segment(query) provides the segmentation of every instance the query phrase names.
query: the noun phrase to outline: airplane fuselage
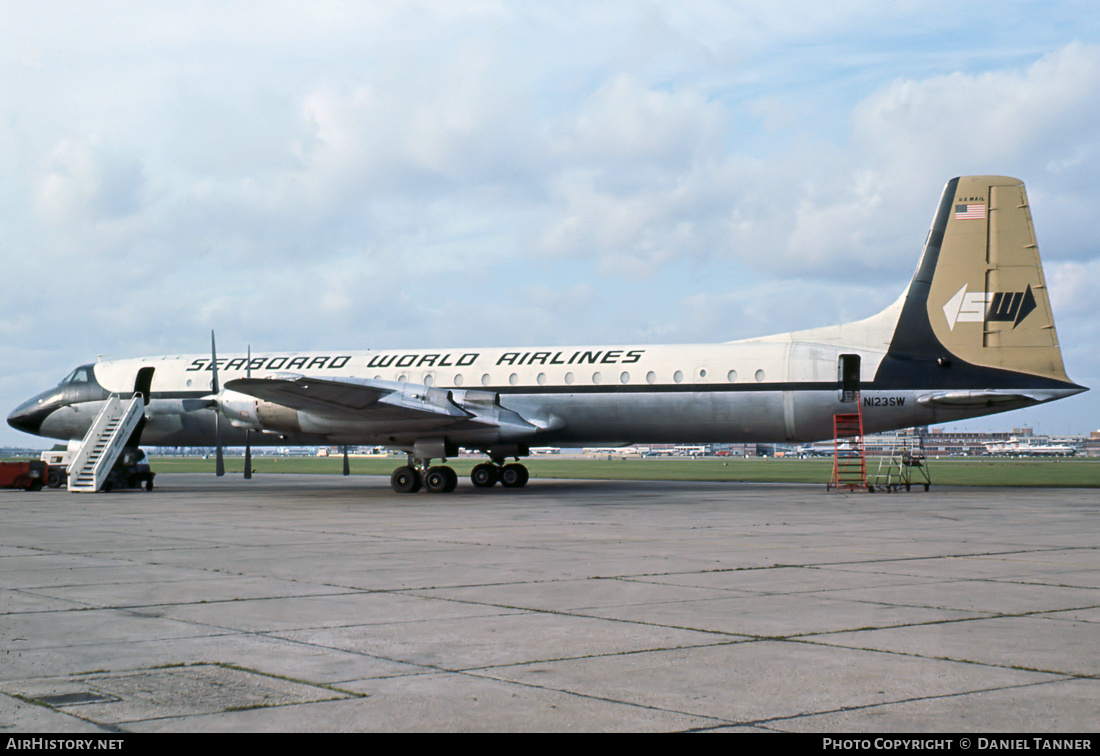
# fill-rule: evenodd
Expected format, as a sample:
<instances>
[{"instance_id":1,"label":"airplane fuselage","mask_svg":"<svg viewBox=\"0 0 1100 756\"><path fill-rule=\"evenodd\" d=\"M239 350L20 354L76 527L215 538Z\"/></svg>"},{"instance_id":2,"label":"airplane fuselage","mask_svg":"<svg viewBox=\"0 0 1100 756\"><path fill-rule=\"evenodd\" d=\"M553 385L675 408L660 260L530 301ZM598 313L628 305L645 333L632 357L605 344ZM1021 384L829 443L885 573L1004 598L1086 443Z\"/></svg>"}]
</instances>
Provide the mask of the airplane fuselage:
<instances>
[{"instance_id":1,"label":"airplane fuselage","mask_svg":"<svg viewBox=\"0 0 1100 756\"><path fill-rule=\"evenodd\" d=\"M851 401L841 401L836 369L841 354L860 354L864 373L874 374L886 351L859 351L799 340L756 341L698 345L565 347L509 349L398 350L255 354L218 357L218 375L223 384L250 372L253 378L285 378L291 375L338 379L363 378L453 392L486 392L498 395L501 406L536 424L540 430L527 443L537 445L715 442L807 442L832 437L833 414L855 411ZM82 438L108 393L132 393L139 370L152 367L151 397L142 444L164 446L211 445L214 431L213 413L189 410L186 403L210 394L214 382L210 355L183 355L96 362L93 375L102 395L89 386L83 401L65 401L43 418L37 433L58 439ZM280 445L285 443L402 444L419 432L419 421L337 419L299 410L265 411L257 407L264 433L251 435L254 444ZM867 432L953 420L1007 408L945 407L922 403L923 398L952 387L930 385L920 389L879 386L873 380L864 384L860 397ZM222 430L226 444L243 444L244 428L231 426ZM462 445L463 432L448 434Z\"/></svg>"}]
</instances>

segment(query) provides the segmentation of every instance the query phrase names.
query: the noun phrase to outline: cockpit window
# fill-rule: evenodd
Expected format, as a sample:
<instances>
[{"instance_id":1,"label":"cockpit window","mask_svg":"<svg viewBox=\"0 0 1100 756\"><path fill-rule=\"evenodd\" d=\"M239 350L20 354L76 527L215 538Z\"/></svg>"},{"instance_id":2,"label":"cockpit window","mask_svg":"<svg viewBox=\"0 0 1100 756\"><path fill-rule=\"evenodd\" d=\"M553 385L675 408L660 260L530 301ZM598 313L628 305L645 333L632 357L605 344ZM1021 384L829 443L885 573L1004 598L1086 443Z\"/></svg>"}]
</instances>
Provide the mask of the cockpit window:
<instances>
[{"instance_id":1,"label":"cockpit window","mask_svg":"<svg viewBox=\"0 0 1100 756\"><path fill-rule=\"evenodd\" d=\"M75 383L87 383L91 381L90 370L90 366L81 366L76 369L65 378L62 381L60 385L63 385Z\"/></svg>"}]
</instances>

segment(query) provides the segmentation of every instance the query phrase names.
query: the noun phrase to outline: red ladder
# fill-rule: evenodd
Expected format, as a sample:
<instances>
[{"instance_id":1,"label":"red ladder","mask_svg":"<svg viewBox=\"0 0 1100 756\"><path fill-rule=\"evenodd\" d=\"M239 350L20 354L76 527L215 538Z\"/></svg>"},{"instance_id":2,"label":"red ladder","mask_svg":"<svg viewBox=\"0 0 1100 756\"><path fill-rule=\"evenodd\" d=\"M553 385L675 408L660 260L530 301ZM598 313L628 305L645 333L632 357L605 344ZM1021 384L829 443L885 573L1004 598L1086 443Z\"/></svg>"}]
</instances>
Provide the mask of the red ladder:
<instances>
[{"instance_id":1,"label":"red ladder","mask_svg":"<svg viewBox=\"0 0 1100 756\"><path fill-rule=\"evenodd\" d=\"M855 392L856 413L834 414L834 462L830 489L844 489L851 490L867 488L864 434L860 396L859 392ZM842 449L842 438L845 445Z\"/></svg>"}]
</instances>

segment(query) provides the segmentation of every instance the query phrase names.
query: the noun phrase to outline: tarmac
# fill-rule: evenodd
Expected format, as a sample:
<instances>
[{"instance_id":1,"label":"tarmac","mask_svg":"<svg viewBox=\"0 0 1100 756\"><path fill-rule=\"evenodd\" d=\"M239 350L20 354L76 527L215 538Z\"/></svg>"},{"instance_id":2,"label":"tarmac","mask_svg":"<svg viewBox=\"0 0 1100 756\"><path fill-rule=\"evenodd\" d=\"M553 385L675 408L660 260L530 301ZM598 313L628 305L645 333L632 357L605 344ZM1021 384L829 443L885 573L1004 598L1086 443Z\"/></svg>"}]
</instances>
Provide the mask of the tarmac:
<instances>
[{"instance_id":1,"label":"tarmac","mask_svg":"<svg viewBox=\"0 0 1100 756\"><path fill-rule=\"evenodd\" d=\"M1092 490L943 488L894 494L826 493L824 485L534 480L523 490L476 490L464 479L453 494L394 495L384 477L271 475L254 478L162 474L153 493L0 492L0 733L460 731L1096 732L1100 727L1100 497Z\"/></svg>"}]
</instances>

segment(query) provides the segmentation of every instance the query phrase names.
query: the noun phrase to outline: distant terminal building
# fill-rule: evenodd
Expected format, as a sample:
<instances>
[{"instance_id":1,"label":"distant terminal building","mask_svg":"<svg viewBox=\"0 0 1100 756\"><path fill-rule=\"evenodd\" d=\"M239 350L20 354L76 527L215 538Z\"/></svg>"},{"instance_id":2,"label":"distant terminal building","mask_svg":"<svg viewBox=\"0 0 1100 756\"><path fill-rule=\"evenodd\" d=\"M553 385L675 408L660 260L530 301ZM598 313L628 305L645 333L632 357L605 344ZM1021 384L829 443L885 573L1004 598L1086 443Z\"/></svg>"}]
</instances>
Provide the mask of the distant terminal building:
<instances>
[{"instance_id":1,"label":"distant terminal building","mask_svg":"<svg viewBox=\"0 0 1100 756\"><path fill-rule=\"evenodd\" d=\"M1053 456L1066 457L1086 454L1087 440L1080 436L1055 436L1035 434L1032 428L1014 428L1011 432L947 431L937 428L902 431L897 434L884 434L866 437L867 455L888 453L896 441L918 441L926 456L933 457L968 456Z\"/></svg>"},{"instance_id":2,"label":"distant terminal building","mask_svg":"<svg viewBox=\"0 0 1100 756\"><path fill-rule=\"evenodd\" d=\"M989 444L1004 444L1016 435L1031 436L1033 431L1029 428L1015 429L1014 433L1001 432L959 431L947 431L937 428L930 428L927 432L913 431L921 440L926 456L974 456L987 454Z\"/></svg>"},{"instance_id":3,"label":"distant terminal building","mask_svg":"<svg viewBox=\"0 0 1100 756\"><path fill-rule=\"evenodd\" d=\"M672 457L708 457L712 456L727 457L748 457L763 456L771 453L772 445L760 445L753 443L715 444L663 444L641 445L635 447L642 456L651 457L667 456Z\"/></svg>"},{"instance_id":4,"label":"distant terminal building","mask_svg":"<svg viewBox=\"0 0 1100 756\"><path fill-rule=\"evenodd\" d=\"M1041 456L1058 457L1081 456L1100 456L1100 430L1094 433L1087 439L1081 436L1055 436L1035 434L1032 428L1015 428L1010 432L997 432L946 430L938 428L918 428L889 433L868 435L863 439L867 457L888 456L901 445L909 449L921 449L926 457L977 456ZM786 456L832 456L835 442L828 440L783 450ZM781 445L776 446L776 455L780 454ZM841 448L847 443L842 439Z\"/></svg>"},{"instance_id":5,"label":"distant terminal building","mask_svg":"<svg viewBox=\"0 0 1100 756\"><path fill-rule=\"evenodd\" d=\"M766 445L763 448L759 445L755 443L737 443L733 444L714 444L714 453L716 456L729 457L751 457L764 456L772 445Z\"/></svg>"},{"instance_id":6,"label":"distant terminal building","mask_svg":"<svg viewBox=\"0 0 1100 756\"><path fill-rule=\"evenodd\" d=\"M920 437L926 456L972 456L985 455L1008 456L1053 456L1066 457L1086 454L1087 440L1080 436L1054 436L1034 433L1033 428L1015 428L1010 433L962 432L946 432L939 429L932 429Z\"/></svg>"}]
</instances>

